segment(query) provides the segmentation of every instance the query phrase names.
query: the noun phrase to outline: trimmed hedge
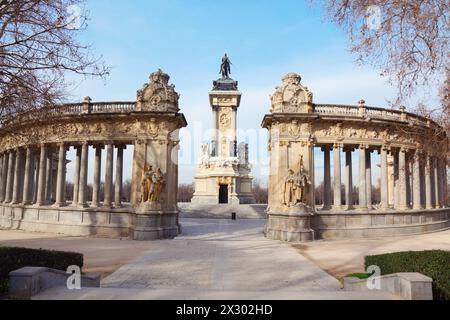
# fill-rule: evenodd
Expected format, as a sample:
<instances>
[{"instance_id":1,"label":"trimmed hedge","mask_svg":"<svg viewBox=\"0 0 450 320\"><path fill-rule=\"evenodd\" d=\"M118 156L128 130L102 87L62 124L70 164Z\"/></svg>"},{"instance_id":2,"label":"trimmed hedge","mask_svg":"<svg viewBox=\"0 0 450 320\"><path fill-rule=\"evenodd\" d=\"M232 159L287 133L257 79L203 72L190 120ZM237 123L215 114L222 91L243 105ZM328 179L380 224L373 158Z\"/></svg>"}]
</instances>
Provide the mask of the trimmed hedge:
<instances>
[{"instance_id":1,"label":"trimmed hedge","mask_svg":"<svg viewBox=\"0 0 450 320\"><path fill-rule=\"evenodd\" d=\"M369 266L375 265L380 267L382 275L385 275L404 272L417 272L425 275L433 279L433 295L435 300L450 300L450 251L434 250L429 251L413 252L403 252L371 256L367 256L365 259L366 270Z\"/></svg>"},{"instance_id":2,"label":"trimmed hedge","mask_svg":"<svg viewBox=\"0 0 450 320\"><path fill-rule=\"evenodd\" d=\"M58 270L66 271L69 266L75 265L82 268L83 264L83 255L78 253L45 250L39 249L16 248L4 247L0 247L0 292L7 292L8 288L9 273L15 270L25 267L46 267Z\"/></svg>"}]
</instances>

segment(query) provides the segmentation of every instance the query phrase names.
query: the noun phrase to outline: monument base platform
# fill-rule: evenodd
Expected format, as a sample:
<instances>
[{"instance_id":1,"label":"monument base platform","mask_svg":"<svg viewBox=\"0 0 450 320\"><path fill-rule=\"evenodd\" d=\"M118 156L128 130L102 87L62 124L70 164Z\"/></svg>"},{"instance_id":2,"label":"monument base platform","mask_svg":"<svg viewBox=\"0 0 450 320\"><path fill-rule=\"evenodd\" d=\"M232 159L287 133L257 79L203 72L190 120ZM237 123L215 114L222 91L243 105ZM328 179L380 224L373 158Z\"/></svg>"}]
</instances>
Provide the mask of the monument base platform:
<instances>
[{"instance_id":1,"label":"monument base platform","mask_svg":"<svg viewBox=\"0 0 450 320\"><path fill-rule=\"evenodd\" d=\"M314 240L314 231L311 227L311 221L313 214L313 210L303 204L299 204L295 206L281 208L274 210L270 210L268 214L268 221L266 225L265 232L266 237L270 239L291 242L308 242Z\"/></svg>"},{"instance_id":2,"label":"monument base platform","mask_svg":"<svg viewBox=\"0 0 450 320\"><path fill-rule=\"evenodd\" d=\"M398 211L371 211L364 213L357 210L339 213L331 212L319 212L314 214L289 212L290 209L270 210L268 214L268 220L265 231L267 238L276 240L280 240L290 242L306 242L314 240L333 240L390 237L414 235L442 231L450 229L450 208L445 209Z\"/></svg>"},{"instance_id":3,"label":"monument base platform","mask_svg":"<svg viewBox=\"0 0 450 320\"><path fill-rule=\"evenodd\" d=\"M208 205L208 204L183 203L179 203L178 206L180 210L180 217L185 218L197 218L220 219L230 219L233 212L236 213L237 219L267 219L267 205L263 204L239 204L235 205L227 204L223 204L219 205L215 204Z\"/></svg>"},{"instance_id":4,"label":"monument base platform","mask_svg":"<svg viewBox=\"0 0 450 320\"><path fill-rule=\"evenodd\" d=\"M0 229L60 234L71 236L88 236L106 238L126 238L134 240L147 240L172 239L180 234L179 217L178 211L166 212L156 210L150 211L136 210L131 207L115 208L80 208L68 206L64 207L45 206L41 207L34 206L0 205Z\"/></svg>"},{"instance_id":5,"label":"monument base platform","mask_svg":"<svg viewBox=\"0 0 450 320\"><path fill-rule=\"evenodd\" d=\"M218 196L216 195L194 195L194 196L191 201L192 204L201 205L220 205L218 202ZM234 205L255 204L255 199L252 195L246 196L247 195L243 195L241 196L230 196L227 204L232 205Z\"/></svg>"}]
</instances>

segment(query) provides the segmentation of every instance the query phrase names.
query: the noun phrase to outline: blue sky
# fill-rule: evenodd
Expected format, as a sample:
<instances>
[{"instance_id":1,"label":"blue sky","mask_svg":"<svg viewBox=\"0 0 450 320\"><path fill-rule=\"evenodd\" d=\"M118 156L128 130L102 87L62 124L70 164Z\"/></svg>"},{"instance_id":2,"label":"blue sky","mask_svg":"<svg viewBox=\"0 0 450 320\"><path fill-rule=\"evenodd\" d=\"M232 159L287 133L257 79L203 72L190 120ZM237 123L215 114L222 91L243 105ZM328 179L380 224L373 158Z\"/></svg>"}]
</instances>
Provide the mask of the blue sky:
<instances>
[{"instance_id":1,"label":"blue sky","mask_svg":"<svg viewBox=\"0 0 450 320\"><path fill-rule=\"evenodd\" d=\"M319 4L312 6L307 2L286 0L281 1L253 0L242 1L170 0L159 1L137 0L128 1L108 0L87 0L87 8L90 12L89 27L80 36L80 40L91 44L95 53L103 56L104 61L113 68L106 82L100 80L71 78L74 83L69 100L80 101L89 94L94 101L135 100L136 91L147 81L150 73L160 68L167 72L181 95L180 106L189 123L189 127L181 134L187 141L182 146L180 172L180 182L189 183L193 180L196 159L200 144L209 139L195 136L194 131L210 129L211 113L208 101L208 93L212 86L212 81L218 78L221 57L227 51L233 64L232 77L239 82L239 88L243 95L242 102L238 115L238 127L242 130L261 130L258 141L250 146L251 161L255 164L254 175L264 181L266 172L260 165L260 160L267 157L265 132L260 127L263 116L268 113L270 105L269 96L281 82L281 77L288 72L296 72L302 75L304 85L313 90L315 103L355 104L363 97L369 105L386 106L386 100L393 97L394 90L379 74L375 69L358 67L348 49L347 37L341 29L328 22ZM129 177L131 172L131 148L126 151L125 163L129 165L124 177Z\"/></svg>"}]
</instances>

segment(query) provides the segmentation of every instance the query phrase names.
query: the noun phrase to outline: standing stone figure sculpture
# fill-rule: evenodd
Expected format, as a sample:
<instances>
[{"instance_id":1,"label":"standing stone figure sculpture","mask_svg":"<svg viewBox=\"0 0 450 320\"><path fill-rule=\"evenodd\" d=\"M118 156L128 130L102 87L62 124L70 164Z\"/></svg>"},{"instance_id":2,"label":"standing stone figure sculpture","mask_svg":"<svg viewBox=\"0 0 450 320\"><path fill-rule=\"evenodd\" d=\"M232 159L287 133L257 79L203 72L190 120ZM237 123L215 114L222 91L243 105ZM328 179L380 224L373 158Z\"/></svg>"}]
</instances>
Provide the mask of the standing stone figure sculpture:
<instances>
[{"instance_id":1,"label":"standing stone figure sculpture","mask_svg":"<svg viewBox=\"0 0 450 320\"><path fill-rule=\"evenodd\" d=\"M231 74L231 64L232 64L228 57L226 53L225 54L222 60L221 69L222 78L225 79L229 79Z\"/></svg>"},{"instance_id":2,"label":"standing stone figure sculpture","mask_svg":"<svg viewBox=\"0 0 450 320\"><path fill-rule=\"evenodd\" d=\"M154 174L153 167L151 166L147 166L144 170L144 176L142 182L142 203L144 203L150 201L151 190L153 189L153 183L152 178Z\"/></svg>"},{"instance_id":3,"label":"standing stone figure sculpture","mask_svg":"<svg viewBox=\"0 0 450 320\"><path fill-rule=\"evenodd\" d=\"M306 188L310 185L312 184L309 176L305 170L303 163L303 158L302 158L300 166L300 171L298 174L297 180L298 186L298 202L301 203L305 203Z\"/></svg>"},{"instance_id":4,"label":"standing stone figure sculpture","mask_svg":"<svg viewBox=\"0 0 450 320\"><path fill-rule=\"evenodd\" d=\"M202 144L201 147L201 149L199 163L199 167L202 168L207 168L209 167L210 153L209 148L209 144Z\"/></svg>"},{"instance_id":5,"label":"standing stone figure sculpture","mask_svg":"<svg viewBox=\"0 0 450 320\"><path fill-rule=\"evenodd\" d=\"M155 203L159 201L165 181L164 176L161 169L159 167L155 173L153 173L152 180L152 187L150 191L150 195L149 197L151 202Z\"/></svg>"},{"instance_id":6,"label":"standing stone figure sculpture","mask_svg":"<svg viewBox=\"0 0 450 320\"><path fill-rule=\"evenodd\" d=\"M306 191L307 186L311 184L311 181L309 177L304 168L303 161L302 157L300 164L300 170L297 174L291 168L288 172L288 175L285 180L284 191L284 205L289 207L294 206L300 203L304 203Z\"/></svg>"}]
</instances>

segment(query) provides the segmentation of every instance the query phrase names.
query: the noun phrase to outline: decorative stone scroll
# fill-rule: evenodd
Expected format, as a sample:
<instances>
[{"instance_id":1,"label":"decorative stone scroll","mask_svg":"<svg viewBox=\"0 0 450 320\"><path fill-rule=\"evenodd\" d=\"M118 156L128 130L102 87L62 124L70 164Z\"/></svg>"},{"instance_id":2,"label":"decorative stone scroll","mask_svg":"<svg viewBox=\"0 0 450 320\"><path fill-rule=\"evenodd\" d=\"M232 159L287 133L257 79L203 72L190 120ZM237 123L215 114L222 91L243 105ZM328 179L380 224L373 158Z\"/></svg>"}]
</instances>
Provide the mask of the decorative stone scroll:
<instances>
[{"instance_id":1,"label":"decorative stone scroll","mask_svg":"<svg viewBox=\"0 0 450 320\"><path fill-rule=\"evenodd\" d=\"M175 91L175 87L173 84L169 84L170 77L160 69L158 71L151 74L149 83L144 85L142 89L137 92L137 110L142 111L172 112L178 112L179 110L178 104L179 100L179 94Z\"/></svg>"},{"instance_id":2,"label":"decorative stone scroll","mask_svg":"<svg viewBox=\"0 0 450 320\"><path fill-rule=\"evenodd\" d=\"M312 111L313 95L307 87L301 85L301 76L295 73L290 73L283 77L283 82L281 87L277 87L275 93L271 96L272 106L271 113L307 113Z\"/></svg>"}]
</instances>

